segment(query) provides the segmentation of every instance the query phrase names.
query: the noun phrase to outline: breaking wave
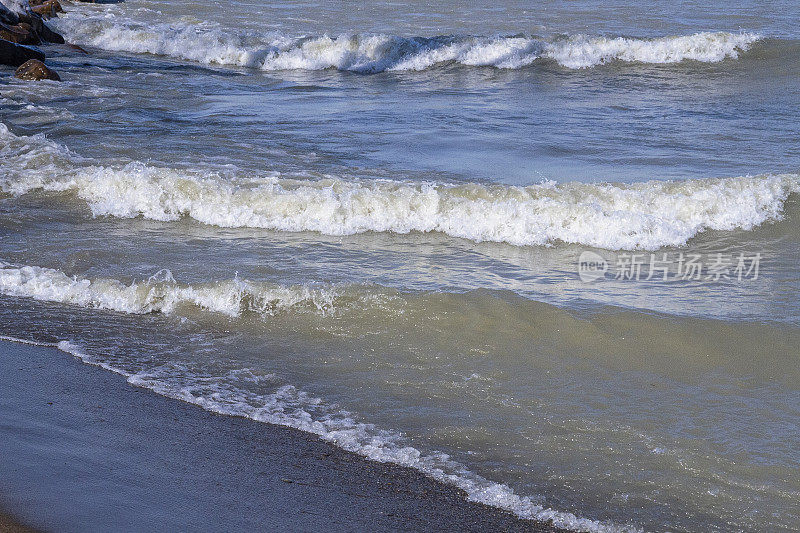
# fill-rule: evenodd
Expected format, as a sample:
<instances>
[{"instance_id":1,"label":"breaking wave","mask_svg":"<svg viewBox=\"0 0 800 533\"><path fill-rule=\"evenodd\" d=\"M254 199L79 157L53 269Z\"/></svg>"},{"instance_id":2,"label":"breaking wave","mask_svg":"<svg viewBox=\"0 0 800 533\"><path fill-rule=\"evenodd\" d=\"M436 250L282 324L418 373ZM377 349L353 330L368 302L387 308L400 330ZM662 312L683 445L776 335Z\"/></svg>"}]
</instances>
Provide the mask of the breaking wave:
<instances>
[{"instance_id":1,"label":"breaking wave","mask_svg":"<svg viewBox=\"0 0 800 533\"><path fill-rule=\"evenodd\" d=\"M154 54L206 64L230 65L265 70L310 70L333 69L370 73L389 71L418 71L450 63L468 66L488 66L505 69L519 69L540 60L549 60L571 69L587 68L610 62L672 63L688 60L718 62L728 58L735 59L761 37L755 33L702 32L689 35L648 39L576 35L547 40L529 36L501 36L489 37L467 36L407 37L382 34L348 34L293 37L274 32L269 34L238 33L208 22L192 24L184 22L145 24L106 12L101 15L94 13L71 12L53 22L69 41L113 51Z\"/></svg>"},{"instance_id":2,"label":"breaking wave","mask_svg":"<svg viewBox=\"0 0 800 533\"><path fill-rule=\"evenodd\" d=\"M364 305L391 296L377 292L349 290L345 287L314 287L302 285L287 286L236 279L194 286L177 284L169 270L159 271L147 280L128 284L112 279L91 279L71 277L59 270L34 266L13 266L0 262L0 294L120 312L130 314L164 313L171 314L182 306L190 306L232 317L238 317L247 311L265 317L287 312L309 312L327 314L347 305L356 304Z\"/></svg>"},{"instance_id":3,"label":"breaking wave","mask_svg":"<svg viewBox=\"0 0 800 533\"><path fill-rule=\"evenodd\" d=\"M656 249L667 246L680 246L706 230L749 230L765 222L780 220L788 195L800 191L800 177L794 174L643 182L629 184L543 183L526 187L472 183L463 184L385 180L361 180L330 177L314 180L272 176L245 178L225 176L209 171L192 171L155 167L136 162L113 167L94 165L40 135L28 137L13 134L0 123L0 191L16 196L38 190L73 193L89 206L94 216L137 217L171 222L186 217L214 226L261 228L294 232L313 231L329 235L347 235L368 232L438 232L475 241L502 242L519 246L573 243L609 249Z\"/></svg>"}]
</instances>

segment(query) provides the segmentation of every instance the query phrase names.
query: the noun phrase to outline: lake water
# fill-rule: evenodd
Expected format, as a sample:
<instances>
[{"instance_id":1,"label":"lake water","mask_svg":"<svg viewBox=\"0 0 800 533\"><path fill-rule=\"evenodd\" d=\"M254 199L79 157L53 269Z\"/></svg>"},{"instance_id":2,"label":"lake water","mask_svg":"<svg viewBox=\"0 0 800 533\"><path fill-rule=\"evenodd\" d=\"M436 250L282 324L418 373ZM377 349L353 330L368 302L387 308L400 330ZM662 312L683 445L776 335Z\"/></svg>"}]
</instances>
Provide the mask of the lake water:
<instances>
[{"instance_id":1,"label":"lake water","mask_svg":"<svg viewBox=\"0 0 800 533\"><path fill-rule=\"evenodd\" d=\"M48 61L64 82L23 83L2 72L0 90L0 335L45 342L127 376L131 382L218 412L298 427L374 459L408 465L465 489L471 498L579 531L787 531L800 529L800 174L800 10L793 2L741 3L542 2L449 3L239 2L130 0L122 4L70 6L52 25L90 55L53 49Z\"/></svg>"}]
</instances>

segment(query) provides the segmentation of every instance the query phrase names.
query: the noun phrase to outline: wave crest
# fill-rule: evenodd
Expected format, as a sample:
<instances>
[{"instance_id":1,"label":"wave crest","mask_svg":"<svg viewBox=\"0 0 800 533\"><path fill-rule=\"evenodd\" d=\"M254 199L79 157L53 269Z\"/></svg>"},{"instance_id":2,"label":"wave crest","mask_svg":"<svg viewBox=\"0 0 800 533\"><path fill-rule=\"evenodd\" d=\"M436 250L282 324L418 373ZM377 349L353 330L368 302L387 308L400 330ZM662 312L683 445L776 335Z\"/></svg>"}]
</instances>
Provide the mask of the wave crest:
<instances>
[{"instance_id":1,"label":"wave crest","mask_svg":"<svg viewBox=\"0 0 800 533\"><path fill-rule=\"evenodd\" d=\"M100 278L94 279L71 277L59 270L34 266L0 265L0 293L11 296L33 298L39 300L132 314L162 313L173 314L180 306L192 306L208 311L234 317L250 312L265 317L287 312L308 312L326 314L334 312L339 304L344 307L350 301L364 303L369 299L379 296L365 291L361 295L331 286L317 287L300 285L286 286L264 283L257 283L236 279L194 286L177 284L168 270L161 271L146 281L126 285L117 280Z\"/></svg>"},{"instance_id":2,"label":"wave crest","mask_svg":"<svg viewBox=\"0 0 800 533\"><path fill-rule=\"evenodd\" d=\"M366 73L393 71L424 70L443 64L454 63L467 66L488 66L506 69L519 69L540 60L549 60L571 69L586 68L613 61L651 63L672 63L688 60L716 62L737 56L761 37L753 33L706 32L682 36L651 39L592 37L580 35L547 40L529 36L502 36L490 37L468 36L406 37L382 34L352 34L293 37L277 33L265 34L238 33L207 22L192 24L185 22L148 25L108 13L82 13L76 11L54 20L58 30L72 42L113 51L154 54L203 63L248 67L267 71L336 69Z\"/></svg>"},{"instance_id":3,"label":"wave crest","mask_svg":"<svg viewBox=\"0 0 800 533\"><path fill-rule=\"evenodd\" d=\"M562 242L612 249L656 249L667 246L680 246L706 230L749 230L763 223L781 219L785 202L791 193L800 191L800 177L796 174L640 182L629 184L545 183L524 187L470 183L462 184L384 180L360 180L331 177L315 180L266 177L243 179L205 172L154 167L135 162L118 167L92 165L42 136L18 137L0 123L1 191L18 196L32 191L71 192L87 203L95 216L138 217L170 222L187 216L201 223L223 227L247 227L297 232L314 231L329 235L347 235L368 232L438 232L475 241L502 242L519 246L547 245Z\"/></svg>"}]
</instances>

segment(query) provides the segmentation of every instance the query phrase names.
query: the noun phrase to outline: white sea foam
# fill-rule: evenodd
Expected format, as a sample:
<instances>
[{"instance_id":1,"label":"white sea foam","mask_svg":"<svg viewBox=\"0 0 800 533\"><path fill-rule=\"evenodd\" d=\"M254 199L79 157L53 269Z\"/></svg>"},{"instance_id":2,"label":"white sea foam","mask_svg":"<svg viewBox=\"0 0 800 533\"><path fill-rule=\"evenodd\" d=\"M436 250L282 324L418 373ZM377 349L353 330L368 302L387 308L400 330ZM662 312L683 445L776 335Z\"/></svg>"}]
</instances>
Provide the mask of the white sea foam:
<instances>
[{"instance_id":1,"label":"white sea foam","mask_svg":"<svg viewBox=\"0 0 800 533\"><path fill-rule=\"evenodd\" d=\"M580 35L549 40L525 36L477 37L473 36L405 37L382 34L348 34L293 37L274 32L259 34L240 32L207 22L172 21L168 23L145 24L108 12L87 12L73 11L54 21L57 30L72 42L113 51L154 54L203 63L247 67L265 70L319 70L328 68L368 73L388 71L422 70L450 62L471 66L489 66L515 70L541 59L553 60L568 68L586 68L613 61L651 63L672 63L687 60L717 62L727 58L735 58L761 37L753 33L703 32L690 35L650 39L591 37Z\"/></svg>"},{"instance_id":2,"label":"white sea foam","mask_svg":"<svg viewBox=\"0 0 800 533\"><path fill-rule=\"evenodd\" d=\"M569 68L584 68L615 61L664 64L690 60L705 62L718 62L728 58L737 59L740 51L745 51L760 37L755 33L701 32L691 35L659 38L650 40L625 38L590 38L583 36L577 36L548 45L547 55L562 65Z\"/></svg>"},{"instance_id":3,"label":"white sea foam","mask_svg":"<svg viewBox=\"0 0 800 533\"><path fill-rule=\"evenodd\" d=\"M0 0L0 5L4 6L7 10L17 15L27 15L31 13L31 9L28 0Z\"/></svg>"},{"instance_id":4,"label":"white sea foam","mask_svg":"<svg viewBox=\"0 0 800 533\"><path fill-rule=\"evenodd\" d=\"M34 266L21 266L1 265L0 270L0 294L68 304L133 314L143 314L155 312L171 314L182 306L190 306L236 318L246 312L256 313L262 316L272 316L284 312L315 312L324 314L334 311L336 299L346 300L354 297L343 294L334 287L284 286L274 284L258 283L237 279L195 286L177 284L167 270L158 273L147 281L124 284L114 279L91 279L71 277L59 270ZM373 295L365 293L361 299L362 304Z\"/></svg>"},{"instance_id":5,"label":"white sea foam","mask_svg":"<svg viewBox=\"0 0 800 533\"><path fill-rule=\"evenodd\" d=\"M85 202L96 216L137 217L169 222L186 216L205 224L227 227L245 227L292 231L314 231L330 235L346 235L367 232L438 232L475 241L505 242L514 245L545 245L561 242L582 244L609 249L649 249L684 245L690 239L707 230L749 230L761 224L780 219L787 196L800 190L800 179L796 174L672 181L652 181L629 184L544 183L527 187L501 185L424 183L403 181L342 179L336 176L312 181L271 176L242 179L203 171L194 172L154 167L135 162L115 167L92 165L42 136L18 137L0 123L0 190L16 196L37 190L72 193Z\"/></svg>"},{"instance_id":6,"label":"white sea foam","mask_svg":"<svg viewBox=\"0 0 800 533\"><path fill-rule=\"evenodd\" d=\"M410 445L407 438L400 432L382 429L361 421L353 414L328 405L321 399L308 394L291 385L278 386L271 392L252 392L236 385L242 374L254 375L246 369L234 370L223 376L207 376L188 371L180 365L164 365L148 371L132 372L88 354L74 342L43 343L0 335L1 340L44 346L52 346L87 363L124 376L130 384L152 390L161 395L196 405L219 414L246 417L257 421L295 428L315 435L339 447L376 461L401 465L418 470L439 481L458 487L465 491L469 500L511 511L521 518L551 522L555 526L576 531L596 533L634 533L642 530L632 526L623 526L579 517L573 514L544 507L528 497L518 495L507 485L493 482L470 471L467 467L441 452L425 453ZM274 375L258 381L264 385L277 380Z\"/></svg>"}]
</instances>

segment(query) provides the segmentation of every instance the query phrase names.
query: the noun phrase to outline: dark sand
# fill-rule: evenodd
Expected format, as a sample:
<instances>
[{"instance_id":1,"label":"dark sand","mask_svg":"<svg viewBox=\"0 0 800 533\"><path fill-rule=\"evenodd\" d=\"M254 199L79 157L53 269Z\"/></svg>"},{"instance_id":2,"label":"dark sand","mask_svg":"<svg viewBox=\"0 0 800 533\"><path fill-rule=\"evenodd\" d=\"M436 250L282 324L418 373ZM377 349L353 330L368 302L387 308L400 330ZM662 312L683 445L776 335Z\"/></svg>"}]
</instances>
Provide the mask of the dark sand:
<instances>
[{"instance_id":1,"label":"dark sand","mask_svg":"<svg viewBox=\"0 0 800 533\"><path fill-rule=\"evenodd\" d=\"M518 519L509 513L465 500L461 491L432 480L412 469L368 461L300 431L241 418L218 415L128 384L120 376L83 363L56 349L0 341L0 507L35 529L58 531L247 531L280 529L298 531L406 530L445 531L556 531L550 526ZM0 532L19 526L0 511Z\"/></svg>"},{"instance_id":2,"label":"dark sand","mask_svg":"<svg viewBox=\"0 0 800 533\"><path fill-rule=\"evenodd\" d=\"M0 533L27 533L35 531L22 525L21 525L14 518L0 510Z\"/></svg>"}]
</instances>

